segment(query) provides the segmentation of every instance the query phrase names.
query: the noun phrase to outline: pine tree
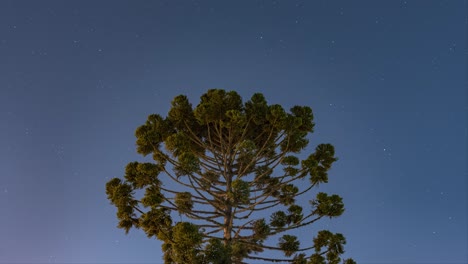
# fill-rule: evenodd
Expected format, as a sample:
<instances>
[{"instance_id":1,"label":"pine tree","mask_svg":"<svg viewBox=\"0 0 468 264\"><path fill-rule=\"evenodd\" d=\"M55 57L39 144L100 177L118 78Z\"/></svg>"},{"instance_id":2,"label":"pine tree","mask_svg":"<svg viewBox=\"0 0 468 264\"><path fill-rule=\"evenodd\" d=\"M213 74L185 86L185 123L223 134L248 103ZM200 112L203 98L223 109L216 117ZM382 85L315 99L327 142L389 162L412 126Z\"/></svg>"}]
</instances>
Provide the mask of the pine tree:
<instances>
[{"instance_id":1,"label":"pine tree","mask_svg":"<svg viewBox=\"0 0 468 264\"><path fill-rule=\"evenodd\" d=\"M145 124L136 129L137 152L144 156L151 155L154 162L131 162L126 166L124 179L114 178L105 185L108 198L117 209L118 227L128 232L132 227L141 229L149 236L161 240L165 263L212 263L223 264L251 262L287 262L299 264L312 263L339 263L345 241L344 235L322 230L303 247L296 236L287 233L291 230L305 227L325 217L333 218L341 215L345 208L340 196L319 192L309 203L310 210L304 210L300 202L311 196L313 188L328 182L328 171L336 160L334 148L331 144L319 144L314 152L301 161L298 156L308 144L307 136L313 132L314 126L312 109L306 106L294 106L287 112L279 105L269 105L261 93L254 94L250 100L244 103L237 92L212 89L201 96L200 102L194 109L185 95L176 96L167 117L151 114ZM284 258L268 257L268 251L283 251ZM349 264L356 263L349 258L342 263ZM278 239L276 245L273 239Z\"/></svg>"}]
</instances>

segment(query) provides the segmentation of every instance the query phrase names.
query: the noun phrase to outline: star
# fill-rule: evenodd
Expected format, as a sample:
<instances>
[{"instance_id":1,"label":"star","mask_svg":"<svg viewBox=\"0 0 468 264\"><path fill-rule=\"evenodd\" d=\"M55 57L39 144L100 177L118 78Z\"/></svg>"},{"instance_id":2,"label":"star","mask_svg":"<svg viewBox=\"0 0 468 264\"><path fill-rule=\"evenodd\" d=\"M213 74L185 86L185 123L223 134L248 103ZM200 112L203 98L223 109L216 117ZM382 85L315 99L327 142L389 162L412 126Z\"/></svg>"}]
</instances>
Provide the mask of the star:
<instances>
[{"instance_id":1,"label":"star","mask_svg":"<svg viewBox=\"0 0 468 264\"><path fill-rule=\"evenodd\" d=\"M449 49L450 52L451 50L451 52L455 51L456 43L453 43Z\"/></svg>"}]
</instances>

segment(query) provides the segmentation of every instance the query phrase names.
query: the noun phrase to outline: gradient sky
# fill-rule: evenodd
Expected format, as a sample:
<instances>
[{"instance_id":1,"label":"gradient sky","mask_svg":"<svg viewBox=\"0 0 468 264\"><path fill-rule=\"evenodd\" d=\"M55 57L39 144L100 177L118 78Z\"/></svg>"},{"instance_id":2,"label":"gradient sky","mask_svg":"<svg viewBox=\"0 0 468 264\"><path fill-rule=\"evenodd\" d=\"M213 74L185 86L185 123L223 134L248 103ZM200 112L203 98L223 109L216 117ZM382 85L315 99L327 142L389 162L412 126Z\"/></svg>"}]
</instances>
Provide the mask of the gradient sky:
<instances>
[{"instance_id":1,"label":"gradient sky","mask_svg":"<svg viewBox=\"0 0 468 264\"><path fill-rule=\"evenodd\" d=\"M329 142L335 145L339 160L331 170L329 183L317 190L340 194L344 199L346 211L341 218L323 221L304 232L303 241L310 241L320 227L343 233L348 240L346 257L352 257L360 263L468 263L467 198L467 126L466 57L467 7L465 1L285 1L24 1L2 0L0 7L0 263L7 263L161 263L160 241L146 238L142 231L133 230L127 235L117 227L116 211L106 198L104 185L111 177L121 177L128 162L144 159L135 152L134 130L152 113L166 115L172 98L179 94L186 94L196 106L199 96L211 87L235 90L246 100L255 92L262 92L269 102L281 104L287 108L297 104L312 106L317 127L307 151L312 151L317 144Z\"/></svg>"}]
</instances>

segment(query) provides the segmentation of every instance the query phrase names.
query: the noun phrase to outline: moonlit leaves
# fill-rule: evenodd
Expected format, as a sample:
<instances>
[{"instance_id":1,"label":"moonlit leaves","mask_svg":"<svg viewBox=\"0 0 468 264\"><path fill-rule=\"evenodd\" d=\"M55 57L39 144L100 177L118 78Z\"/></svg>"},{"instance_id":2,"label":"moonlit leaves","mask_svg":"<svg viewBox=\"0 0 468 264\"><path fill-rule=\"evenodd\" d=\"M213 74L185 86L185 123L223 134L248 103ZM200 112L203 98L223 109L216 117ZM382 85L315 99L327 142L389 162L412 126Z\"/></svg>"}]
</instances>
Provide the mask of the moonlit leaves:
<instances>
[{"instance_id":1,"label":"moonlit leaves","mask_svg":"<svg viewBox=\"0 0 468 264\"><path fill-rule=\"evenodd\" d=\"M290 205L294 203L295 201L295 196L297 193L299 189L295 186L292 184L288 184L286 185L285 185L280 188L280 192L278 192L278 194L273 195L284 205Z\"/></svg>"},{"instance_id":2,"label":"moonlit leaves","mask_svg":"<svg viewBox=\"0 0 468 264\"><path fill-rule=\"evenodd\" d=\"M318 193L315 200L310 201L311 204L314 208L314 214L321 216L327 216L331 218L334 217L340 216L344 211L344 205L341 197L337 195L333 195L329 196L325 193L321 192L319 193Z\"/></svg>"},{"instance_id":3,"label":"moonlit leaves","mask_svg":"<svg viewBox=\"0 0 468 264\"><path fill-rule=\"evenodd\" d=\"M284 128L284 126L287 115L285 111L281 105L276 104L269 106L269 108L266 117L266 119L269 123L274 125L276 128L280 129Z\"/></svg>"},{"instance_id":4,"label":"moonlit leaves","mask_svg":"<svg viewBox=\"0 0 468 264\"><path fill-rule=\"evenodd\" d=\"M257 149L257 147L253 141L249 140L244 140L238 144L236 149L238 152L238 159L242 160L243 161L247 161L251 160L254 156Z\"/></svg>"},{"instance_id":5,"label":"moonlit leaves","mask_svg":"<svg viewBox=\"0 0 468 264\"><path fill-rule=\"evenodd\" d=\"M201 125L205 125L211 122L225 121L226 123L228 116L227 118L226 113L230 110L242 110L242 99L237 93L233 91L227 92L223 90L217 89L210 89L206 94L202 95L200 104L195 108L194 113L195 117Z\"/></svg>"},{"instance_id":6,"label":"moonlit leaves","mask_svg":"<svg viewBox=\"0 0 468 264\"><path fill-rule=\"evenodd\" d=\"M164 197L159 188L161 183L157 178L157 177L161 171L161 166L151 163L146 163L130 162L126 167L125 174L125 178L128 184L132 184L131 185L133 189L141 189L146 187L145 194L141 201L142 205L146 207L155 207L159 205L163 202Z\"/></svg>"},{"instance_id":7,"label":"moonlit leaves","mask_svg":"<svg viewBox=\"0 0 468 264\"><path fill-rule=\"evenodd\" d=\"M141 189L149 185L154 184L159 185L160 183L157 177L161 171L161 167L155 164L151 163L145 163L131 162L126 166L125 173L125 178L128 182L132 184L133 188Z\"/></svg>"},{"instance_id":8,"label":"moonlit leaves","mask_svg":"<svg viewBox=\"0 0 468 264\"><path fill-rule=\"evenodd\" d=\"M205 262L202 263L222 264L227 263L228 255L228 253L225 247L219 239L215 239L211 238L212 239L209 239L207 244L205 248L205 259L204 257Z\"/></svg>"},{"instance_id":9,"label":"moonlit leaves","mask_svg":"<svg viewBox=\"0 0 468 264\"><path fill-rule=\"evenodd\" d=\"M222 122L222 126L225 127L233 127L242 128L247 122L246 116L239 110L228 110L226 113L227 120Z\"/></svg>"},{"instance_id":10,"label":"moonlit leaves","mask_svg":"<svg viewBox=\"0 0 468 264\"><path fill-rule=\"evenodd\" d=\"M248 256L248 255L251 251L251 249L244 243L238 241L234 241L231 245L230 252L232 256L232 260L234 260L234 263L238 263L241 262L244 257Z\"/></svg>"},{"instance_id":11,"label":"moonlit leaves","mask_svg":"<svg viewBox=\"0 0 468 264\"><path fill-rule=\"evenodd\" d=\"M198 227L194 224L186 222L178 222L173 228L172 232L172 236L173 258L176 263L197 263L198 255L202 243L203 237L200 233Z\"/></svg>"},{"instance_id":12,"label":"moonlit leaves","mask_svg":"<svg viewBox=\"0 0 468 264\"><path fill-rule=\"evenodd\" d=\"M268 106L266 101L263 95L259 93L257 93L252 96L251 100L246 102L245 105L245 111L247 116L250 117L255 125L260 126L264 124L265 122L265 117L268 111Z\"/></svg>"},{"instance_id":13,"label":"moonlit leaves","mask_svg":"<svg viewBox=\"0 0 468 264\"><path fill-rule=\"evenodd\" d=\"M170 211L166 209L160 209L154 208L149 211L143 214L140 218L140 226L145 232L149 238L154 236L163 241L170 241L170 233L172 226L172 220L170 216Z\"/></svg>"},{"instance_id":14,"label":"moonlit leaves","mask_svg":"<svg viewBox=\"0 0 468 264\"><path fill-rule=\"evenodd\" d=\"M295 156L287 156L283 158L282 163L283 165L290 166L295 166L299 164L299 159Z\"/></svg>"},{"instance_id":15,"label":"moonlit leaves","mask_svg":"<svg viewBox=\"0 0 468 264\"><path fill-rule=\"evenodd\" d=\"M295 205L291 205L288 209L289 214L287 218L288 224L299 224L303 217L302 210L303 210L301 206Z\"/></svg>"},{"instance_id":16,"label":"moonlit leaves","mask_svg":"<svg viewBox=\"0 0 468 264\"><path fill-rule=\"evenodd\" d=\"M192 195L188 192L180 192L182 193L177 193L175 197L175 203L180 213L187 213L191 211L193 207Z\"/></svg>"},{"instance_id":17,"label":"moonlit leaves","mask_svg":"<svg viewBox=\"0 0 468 264\"><path fill-rule=\"evenodd\" d=\"M281 145L281 149L282 151L298 153L299 152L306 147L309 141L306 138L307 134L313 132L313 126L314 128L312 109L306 106L295 106L289 110L291 110L291 114L288 114L286 118L283 123L283 129L287 132L286 136L288 140L283 142Z\"/></svg>"},{"instance_id":18,"label":"moonlit leaves","mask_svg":"<svg viewBox=\"0 0 468 264\"><path fill-rule=\"evenodd\" d=\"M313 129L315 125L313 122L313 117L314 119L313 113L311 108L307 106L293 106L295 107L291 108L291 112L295 118L294 121L294 128L298 129L301 132L313 132Z\"/></svg>"},{"instance_id":19,"label":"moonlit leaves","mask_svg":"<svg viewBox=\"0 0 468 264\"><path fill-rule=\"evenodd\" d=\"M196 130L196 122L192 107L188 100L188 98L184 95L180 95L175 97L171 104L171 108L168 114L168 120L173 127L174 128L180 131L183 131L187 129L187 125L192 128Z\"/></svg>"},{"instance_id":20,"label":"moonlit leaves","mask_svg":"<svg viewBox=\"0 0 468 264\"><path fill-rule=\"evenodd\" d=\"M168 151L175 157L177 157L184 153L189 152L192 150L192 143L189 137L183 132L179 132L168 136L165 142L165 146Z\"/></svg>"},{"instance_id":21,"label":"moonlit leaves","mask_svg":"<svg viewBox=\"0 0 468 264\"><path fill-rule=\"evenodd\" d=\"M302 207L297 205L291 205L288 209L289 214L286 214L286 213L282 211L278 211L273 213L270 218L270 225L275 228L283 228L286 226L292 225L299 224L303 217L302 211Z\"/></svg>"},{"instance_id":22,"label":"moonlit leaves","mask_svg":"<svg viewBox=\"0 0 468 264\"><path fill-rule=\"evenodd\" d=\"M164 198L163 194L160 191L159 187L152 185L154 186L150 186L145 190L145 194L144 196L141 200L141 204L146 207L149 207L154 208L158 206L163 202Z\"/></svg>"},{"instance_id":23,"label":"moonlit leaves","mask_svg":"<svg viewBox=\"0 0 468 264\"><path fill-rule=\"evenodd\" d=\"M319 185L321 183L328 183L328 175L327 171L331 168L332 163L338 159L334 155L335 153L333 145L329 144L321 144L316 147L315 153L311 154L306 160L303 160L301 164L303 169L309 173L310 179L311 184Z\"/></svg>"},{"instance_id":24,"label":"moonlit leaves","mask_svg":"<svg viewBox=\"0 0 468 264\"><path fill-rule=\"evenodd\" d=\"M315 252L311 257L312 263L325 263L325 259L321 253L323 248L325 248L326 256L326 260L330 263L339 263L340 259L339 255L344 254L344 245L347 243L343 235L339 233L334 234L326 230L321 230L318 234L313 240L314 244ZM345 260L344 264L355 264L354 260Z\"/></svg>"},{"instance_id":25,"label":"moonlit leaves","mask_svg":"<svg viewBox=\"0 0 468 264\"><path fill-rule=\"evenodd\" d=\"M148 118L145 124L137 128L135 135L137 138L136 145L137 143L137 152L143 155L146 155L154 151L159 148L161 142L163 142L167 135L171 133L170 128L165 120L161 116L156 114L151 114Z\"/></svg>"},{"instance_id":26,"label":"moonlit leaves","mask_svg":"<svg viewBox=\"0 0 468 264\"><path fill-rule=\"evenodd\" d=\"M237 159L239 166L239 168L245 171L248 169L252 168L255 164L251 162L254 158L256 154L257 150L257 146L255 144L252 140L244 140L237 145L236 150L238 154ZM248 166L250 168L245 168Z\"/></svg>"},{"instance_id":27,"label":"moonlit leaves","mask_svg":"<svg viewBox=\"0 0 468 264\"><path fill-rule=\"evenodd\" d=\"M201 184L203 188L208 189L212 186L217 184L219 181L220 175L217 173L213 171L207 171L201 174L201 176L200 184Z\"/></svg>"},{"instance_id":28,"label":"moonlit leaves","mask_svg":"<svg viewBox=\"0 0 468 264\"><path fill-rule=\"evenodd\" d=\"M295 166L299 164L299 160L297 157L293 156L287 156L281 161L282 165L284 165L283 170L284 171L286 175L292 176L296 176L299 172L299 168L293 166Z\"/></svg>"},{"instance_id":29,"label":"moonlit leaves","mask_svg":"<svg viewBox=\"0 0 468 264\"><path fill-rule=\"evenodd\" d=\"M117 208L117 218L119 219L118 228L123 228L127 234L130 229L136 222L134 212L134 208L137 204L137 201L133 197L133 192L132 188L129 184L123 183L119 178L115 178L106 183L106 193L108 198Z\"/></svg>"},{"instance_id":30,"label":"moonlit leaves","mask_svg":"<svg viewBox=\"0 0 468 264\"><path fill-rule=\"evenodd\" d=\"M199 159L193 154L189 152L183 152L178 158L178 163L174 168L175 171L177 176L184 176L189 175L196 172L199 172L200 169L199 164Z\"/></svg>"},{"instance_id":31,"label":"moonlit leaves","mask_svg":"<svg viewBox=\"0 0 468 264\"><path fill-rule=\"evenodd\" d=\"M315 155L315 159L319 162L320 166L324 167L324 169L330 169L333 162L335 162L338 158L334 157L335 151L333 145L329 144L321 144L316 147L316 152L313 154Z\"/></svg>"},{"instance_id":32,"label":"moonlit leaves","mask_svg":"<svg viewBox=\"0 0 468 264\"><path fill-rule=\"evenodd\" d=\"M291 263L292 264L307 264L307 259L305 254L303 253L299 254L296 254L293 259ZM313 262L311 263L317 264L319 263Z\"/></svg>"},{"instance_id":33,"label":"moonlit leaves","mask_svg":"<svg viewBox=\"0 0 468 264\"><path fill-rule=\"evenodd\" d=\"M298 249L299 251L300 243L299 241L298 241L296 236L290 235L283 235L279 240L278 246L283 250L284 254L288 257L295 253Z\"/></svg>"},{"instance_id":34,"label":"moonlit leaves","mask_svg":"<svg viewBox=\"0 0 468 264\"><path fill-rule=\"evenodd\" d=\"M228 194L228 197L232 200L235 205L240 204L249 204L250 190L248 182L238 179L237 179L232 182L232 192Z\"/></svg>"},{"instance_id":35,"label":"moonlit leaves","mask_svg":"<svg viewBox=\"0 0 468 264\"><path fill-rule=\"evenodd\" d=\"M268 183L273 172L273 171L269 166L263 165L265 166L257 166L255 170L255 185L259 188L263 187L264 185Z\"/></svg>"},{"instance_id":36,"label":"moonlit leaves","mask_svg":"<svg viewBox=\"0 0 468 264\"><path fill-rule=\"evenodd\" d=\"M273 227L278 228L282 228L288 223L287 214L282 211L277 211L272 214L270 218L270 225Z\"/></svg>"},{"instance_id":37,"label":"moonlit leaves","mask_svg":"<svg viewBox=\"0 0 468 264\"><path fill-rule=\"evenodd\" d=\"M266 239L270 233L270 228L268 224L266 222L264 218L257 220L252 224L253 233L253 237L255 240L259 240L262 241Z\"/></svg>"}]
</instances>

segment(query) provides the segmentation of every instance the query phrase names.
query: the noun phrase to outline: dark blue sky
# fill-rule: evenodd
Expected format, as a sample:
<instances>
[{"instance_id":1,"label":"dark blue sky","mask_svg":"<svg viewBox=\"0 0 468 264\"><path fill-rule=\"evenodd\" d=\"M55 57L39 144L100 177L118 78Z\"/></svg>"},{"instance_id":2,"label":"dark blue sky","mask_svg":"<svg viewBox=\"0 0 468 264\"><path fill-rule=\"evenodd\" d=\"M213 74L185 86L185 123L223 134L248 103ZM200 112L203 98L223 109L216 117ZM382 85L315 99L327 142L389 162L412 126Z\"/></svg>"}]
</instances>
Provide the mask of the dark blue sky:
<instances>
[{"instance_id":1,"label":"dark blue sky","mask_svg":"<svg viewBox=\"0 0 468 264\"><path fill-rule=\"evenodd\" d=\"M360 263L468 263L467 198L467 122L466 61L467 7L465 1L212 1L4 1L0 6L0 262L115 263L161 263L160 243L135 230L126 236L116 225L115 209L106 198L104 186L111 177L121 177L128 162L143 159L135 153L134 130L152 113L167 114L172 97L184 93L197 105L200 95L210 88L236 89L246 100L255 92L262 92L269 102L281 104L288 108L296 104L312 106L316 117L316 131L305 154L320 143L329 142L335 145L339 160L331 171L329 184L317 190L341 194L347 211L338 219L324 221L304 231L303 241L310 241L320 227L344 233L348 241L346 257L352 257Z\"/></svg>"}]
</instances>

